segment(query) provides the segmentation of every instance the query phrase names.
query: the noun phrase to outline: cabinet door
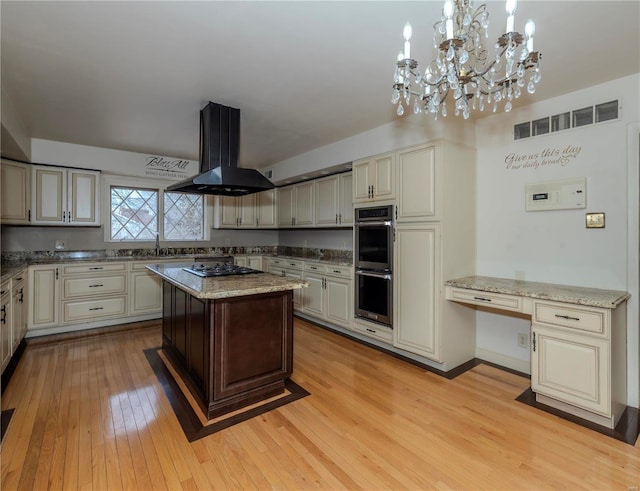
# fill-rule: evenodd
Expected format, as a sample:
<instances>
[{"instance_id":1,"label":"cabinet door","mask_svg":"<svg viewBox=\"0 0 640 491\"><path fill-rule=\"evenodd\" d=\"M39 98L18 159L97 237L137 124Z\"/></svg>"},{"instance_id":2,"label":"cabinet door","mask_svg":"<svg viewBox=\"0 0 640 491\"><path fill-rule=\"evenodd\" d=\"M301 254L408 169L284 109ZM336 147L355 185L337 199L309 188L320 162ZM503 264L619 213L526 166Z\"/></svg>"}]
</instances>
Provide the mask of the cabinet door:
<instances>
[{"instance_id":1,"label":"cabinet door","mask_svg":"<svg viewBox=\"0 0 640 491\"><path fill-rule=\"evenodd\" d=\"M30 174L31 170L29 165L2 160L0 168L0 213L1 211L0 221L5 224L29 224L30 215L30 208L31 204L30 199L31 194L30 181Z\"/></svg>"},{"instance_id":2,"label":"cabinet door","mask_svg":"<svg viewBox=\"0 0 640 491\"><path fill-rule=\"evenodd\" d=\"M67 198L66 193L66 170L52 167L38 166L32 166L32 224L63 224L67 222L66 209Z\"/></svg>"},{"instance_id":3,"label":"cabinet door","mask_svg":"<svg viewBox=\"0 0 640 491\"><path fill-rule=\"evenodd\" d=\"M353 226L354 222L353 193L353 183L352 185L353 178L351 173L339 175L338 205L339 225L348 226Z\"/></svg>"},{"instance_id":4,"label":"cabinet door","mask_svg":"<svg viewBox=\"0 0 640 491\"><path fill-rule=\"evenodd\" d=\"M314 207L313 192L313 182L308 182L310 183L299 184L295 186L295 199L294 226L312 226L313 224Z\"/></svg>"},{"instance_id":5,"label":"cabinet door","mask_svg":"<svg viewBox=\"0 0 640 491\"><path fill-rule=\"evenodd\" d=\"M315 226L337 226L339 221L338 212L338 176L332 176L330 177L321 179L314 181L315 190L314 223Z\"/></svg>"},{"instance_id":6,"label":"cabinet door","mask_svg":"<svg viewBox=\"0 0 640 491\"><path fill-rule=\"evenodd\" d=\"M12 320L11 312L12 308L11 296L8 284L1 286L0 295L0 355L1 369L4 370L10 360L12 352Z\"/></svg>"},{"instance_id":7,"label":"cabinet door","mask_svg":"<svg viewBox=\"0 0 640 491\"><path fill-rule=\"evenodd\" d=\"M58 267L50 266L39 266L35 267L30 267L28 284L29 294L29 316L28 329L35 329L57 325L59 314L58 304L59 300L59 271Z\"/></svg>"},{"instance_id":8,"label":"cabinet door","mask_svg":"<svg viewBox=\"0 0 640 491\"><path fill-rule=\"evenodd\" d=\"M21 281L17 283L12 283L12 353L14 353L18 345L24 336L26 330L27 318L27 305L25 293L25 283Z\"/></svg>"},{"instance_id":9,"label":"cabinet door","mask_svg":"<svg viewBox=\"0 0 640 491\"><path fill-rule=\"evenodd\" d=\"M313 315L320 317L324 316L324 311L323 307L324 303L324 278L323 276L311 273L306 273L305 278L309 285L308 287L303 289L303 310Z\"/></svg>"},{"instance_id":10,"label":"cabinet door","mask_svg":"<svg viewBox=\"0 0 640 491\"><path fill-rule=\"evenodd\" d=\"M249 268L261 271L263 270L263 260L261 256L250 256L246 258L246 264Z\"/></svg>"},{"instance_id":11,"label":"cabinet door","mask_svg":"<svg viewBox=\"0 0 640 491\"><path fill-rule=\"evenodd\" d=\"M436 194L435 190L436 168L436 154L434 146L429 146L398 153L397 174L398 188L397 199L398 221L406 221L427 220L436 216Z\"/></svg>"},{"instance_id":12,"label":"cabinet door","mask_svg":"<svg viewBox=\"0 0 640 491\"><path fill-rule=\"evenodd\" d=\"M326 276L326 308L325 315L327 320L333 323L346 327L351 327L353 319L353 284L351 280L336 278Z\"/></svg>"},{"instance_id":13,"label":"cabinet door","mask_svg":"<svg viewBox=\"0 0 640 491\"><path fill-rule=\"evenodd\" d=\"M292 227L294 215L293 213L295 190L293 186L278 188L278 227Z\"/></svg>"},{"instance_id":14,"label":"cabinet door","mask_svg":"<svg viewBox=\"0 0 640 491\"><path fill-rule=\"evenodd\" d=\"M142 271L130 272L130 290L132 297L129 306L129 314L134 315L161 312L162 308L162 286L161 279L155 274Z\"/></svg>"},{"instance_id":15,"label":"cabinet door","mask_svg":"<svg viewBox=\"0 0 640 491\"><path fill-rule=\"evenodd\" d=\"M372 163L373 167L374 180L373 185L374 186L373 191L374 199L377 200L389 199L393 198L394 193L393 182L393 155L384 155L374 159Z\"/></svg>"},{"instance_id":16,"label":"cabinet door","mask_svg":"<svg viewBox=\"0 0 640 491\"><path fill-rule=\"evenodd\" d=\"M293 296L294 310L302 310L303 306L303 292L304 288L302 289L297 289L293 290ZM293 278L298 280L302 279L302 273L300 272L288 270L284 270L284 276L289 278Z\"/></svg>"},{"instance_id":17,"label":"cabinet door","mask_svg":"<svg viewBox=\"0 0 640 491\"><path fill-rule=\"evenodd\" d=\"M245 228L257 228L257 215L256 204L257 206L256 194L248 194L240 197L238 201L239 211L238 218L239 216L239 226Z\"/></svg>"},{"instance_id":18,"label":"cabinet door","mask_svg":"<svg viewBox=\"0 0 640 491\"><path fill-rule=\"evenodd\" d=\"M73 225L100 225L99 202L99 179L100 173L96 172L76 170L68 170L67 194L68 198L67 211L67 222Z\"/></svg>"},{"instance_id":19,"label":"cabinet door","mask_svg":"<svg viewBox=\"0 0 640 491\"><path fill-rule=\"evenodd\" d=\"M370 168L370 160L361 160L353 163L352 168L353 188L352 193L354 202L359 202L368 201L371 197L370 187L371 183Z\"/></svg>"},{"instance_id":20,"label":"cabinet door","mask_svg":"<svg viewBox=\"0 0 640 491\"><path fill-rule=\"evenodd\" d=\"M221 209L220 216L220 226L224 228L234 228L238 227L238 215L237 204L238 198L233 196L220 196L220 205Z\"/></svg>"},{"instance_id":21,"label":"cabinet door","mask_svg":"<svg viewBox=\"0 0 640 491\"><path fill-rule=\"evenodd\" d=\"M396 229L394 282L394 346L424 356L437 359L439 355L438 309L440 292L439 255L439 225L417 224L415 225L398 225Z\"/></svg>"},{"instance_id":22,"label":"cabinet door","mask_svg":"<svg viewBox=\"0 0 640 491\"><path fill-rule=\"evenodd\" d=\"M531 385L534 392L607 416L611 414L611 405L609 379L609 340L567 332L534 324L532 328L532 334L535 344L535 350L532 344L532 362Z\"/></svg>"},{"instance_id":23,"label":"cabinet door","mask_svg":"<svg viewBox=\"0 0 640 491\"><path fill-rule=\"evenodd\" d=\"M258 228L275 228L277 219L276 196L276 188L258 193L257 198Z\"/></svg>"}]
</instances>

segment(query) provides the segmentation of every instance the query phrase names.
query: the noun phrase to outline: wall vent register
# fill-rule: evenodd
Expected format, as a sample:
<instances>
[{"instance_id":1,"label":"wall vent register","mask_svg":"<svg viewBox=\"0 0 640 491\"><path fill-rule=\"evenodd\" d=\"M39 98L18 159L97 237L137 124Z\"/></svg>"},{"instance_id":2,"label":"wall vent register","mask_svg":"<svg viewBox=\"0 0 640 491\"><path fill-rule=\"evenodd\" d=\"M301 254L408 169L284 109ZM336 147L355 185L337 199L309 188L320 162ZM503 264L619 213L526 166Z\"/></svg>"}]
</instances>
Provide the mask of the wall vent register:
<instances>
[{"instance_id":1,"label":"wall vent register","mask_svg":"<svg viewBox=\"0 0 640 491\"><path fill-rule=\"evenodd\" d=\"M618 119L620 110L619 101L615 100L609 102L581 108L575 110L538 119L533 121L521 123L514 125L514 140L524 139L550 133L593 124Z\"/></svg>"}]
</instances>

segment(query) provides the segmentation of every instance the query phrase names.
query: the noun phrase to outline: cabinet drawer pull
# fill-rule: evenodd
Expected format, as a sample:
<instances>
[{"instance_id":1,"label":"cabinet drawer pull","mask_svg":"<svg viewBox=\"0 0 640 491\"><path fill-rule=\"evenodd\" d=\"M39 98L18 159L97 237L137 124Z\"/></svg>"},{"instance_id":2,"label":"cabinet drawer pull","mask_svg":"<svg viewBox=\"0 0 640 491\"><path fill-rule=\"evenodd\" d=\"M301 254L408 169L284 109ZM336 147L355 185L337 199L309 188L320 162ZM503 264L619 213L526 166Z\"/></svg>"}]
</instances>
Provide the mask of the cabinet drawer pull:
<instances>
[{"instance_id":1,"label":"cabinet drawer pull","mask_svg":"<svg viewBox=\"0 0 640 491\"><path fill-rule=\"evenodd\" d=\"M491 299L482 297L476 297L478 296L474 297L474 300L490 302L492 301Z\"/></svg>"},{"instance_id":2,"label":"cabinet drawer pull","mask_svg":"<svg viewBox=\"0 0 640 491\"><path fill-rule=\"evenodd\" d=\"M101 284L93 284L95 285L91 285L87 286L90 288L97 287L102 287L105 285Z\"/></svg>"},{"instance_id":3,"label":"cabinet drawer pull","mask_svg":"<svg viewBox=\"0 0 640 491\"><path fill-rule=\"evenodd\" d=\"M560 318L562 318L568 320L580 321L580 318L570 316L566 315L555 314L555 317Z\"/></svg>"},{"instance_id":4,"label":"cabinet drawer pull","mask_svg":"<svg viewBox=\"0 0 640 491\"><path fill-rule=\"evenodd\" d=\"M102 310L105 308L103 307L96 307L94 308L90 308L87 310L92 311Z\"/></svg>"},{"instance_id":5,"label":"cabinet drawer pull","mask_svg":"<svg viewBox=\"0 0 640 491\"><path fill-rule=\"evenodd\" d=\"M0 290L0 295L3 295L6 291L7 290L2 290L1 292Z\"/></svg>"},{"instance_id":6,"label":"cabinet drawer pull","mask_svg":"<svg viewBox=\"0 0 640 491\"><path fill-rule=\"evenodd\" d=\"M333 274L334 273L342 274L342 271L340 270L332 270Z\"/></svg>"},{"instance_id":7,"label":"cabinet drawer pull","mask_svg":"<svg viewBox=\"0 0 640 491\"><path fill-rule=\"evenodd\" d=\"M365 330L372 333L376 333L376 331L372 329L368 328L365 328Z\"/></svg>"},{"instance_id":8,"label":"cabinet drawer pull","mask_svg":"<svg viewBox=\"0 0 640 491\"><path fill-rule=\"evenodd\" d=\"M15 281L21 281L24 279L21 277L17 278L15 278Z\"/></svg>"},{"instance_id":9,"label":"cabinet drawer pull","mask_svg":"<svg viewBox=\"0 0 640 491\"><path fill-rule=\"evenodd\" d=\"M101 270L104 268L102 267L89 267L89 270Z\"/></svg>"}]
</instances>

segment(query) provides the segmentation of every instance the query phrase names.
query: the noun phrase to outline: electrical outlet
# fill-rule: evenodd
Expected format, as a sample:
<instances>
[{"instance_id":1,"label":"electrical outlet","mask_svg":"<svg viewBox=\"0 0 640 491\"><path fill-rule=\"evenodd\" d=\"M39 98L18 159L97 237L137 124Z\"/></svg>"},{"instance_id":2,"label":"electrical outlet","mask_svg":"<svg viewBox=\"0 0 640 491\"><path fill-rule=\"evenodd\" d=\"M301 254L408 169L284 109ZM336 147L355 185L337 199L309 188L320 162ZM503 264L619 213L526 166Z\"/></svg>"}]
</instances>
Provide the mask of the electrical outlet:
<instances>
[{"instance_id":1,"label":"electrical outlet","mask_svg":"<svg viewBox=\"0 0 640 491\"><path fill-rule=\"evenodd\" d=\"M519 347L524 348L528 348L529 337L527 333L517 333L517 343Z\"/></svg>"},{"instance_id":2,"label":"electrical outlet","mask_svg":"<svg viewBox=\"0 0 640 491\"><path fill-rule=\"evenodd\" d=\"M64 240L55 240L55 250L65 250L66 248L66 241Z\"/></svg>"}]
</instances>

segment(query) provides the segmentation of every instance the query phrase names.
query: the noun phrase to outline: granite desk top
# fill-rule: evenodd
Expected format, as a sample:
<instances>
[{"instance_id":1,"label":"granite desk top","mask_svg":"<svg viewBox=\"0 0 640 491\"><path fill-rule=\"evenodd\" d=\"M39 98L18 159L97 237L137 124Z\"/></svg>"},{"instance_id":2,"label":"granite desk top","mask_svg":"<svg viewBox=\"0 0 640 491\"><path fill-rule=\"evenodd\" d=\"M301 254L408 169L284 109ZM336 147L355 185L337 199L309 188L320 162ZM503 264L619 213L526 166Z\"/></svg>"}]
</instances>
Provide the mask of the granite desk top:
<instances>
[{"instance_id":1,"label":"granite desk top","mask_svg":"<svg viewBox=\"0 0 640 491\"><path fill-rule=\"evenodd\" d=\"M613 309L624 303L631 296L628 292L622 291L590 288L566 285L499 278L480 276L469 276L446 281L445 286L461 288L479 291L525 297L603 308Z\"/></svg>"},{"instance_id":2,"label":"granite desk top","mask_svg":"<svg viewBox=\"0 0 640 491\"><path fill-rule=\"evenodd\" d=\"M308 283L302 280L265 273L203 278L182 270L183 267L191 266L191 263L180 263L147 265L146 268L195 297L202 299L216 299L292 290L307 287Z\"/></svg>"}]
</instances>

